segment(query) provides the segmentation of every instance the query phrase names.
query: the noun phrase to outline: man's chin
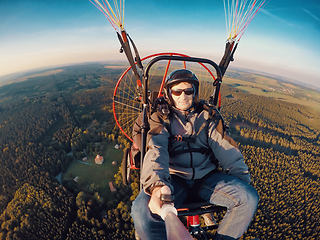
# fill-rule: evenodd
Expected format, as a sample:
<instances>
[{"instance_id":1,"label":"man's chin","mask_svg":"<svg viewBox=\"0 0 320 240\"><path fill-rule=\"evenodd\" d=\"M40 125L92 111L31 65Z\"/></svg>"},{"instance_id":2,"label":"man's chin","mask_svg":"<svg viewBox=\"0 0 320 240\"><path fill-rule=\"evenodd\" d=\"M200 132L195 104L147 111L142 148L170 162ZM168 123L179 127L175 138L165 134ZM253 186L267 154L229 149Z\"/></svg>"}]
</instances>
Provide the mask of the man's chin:
<instances>
[{"instance_id":1,"label":"man's chin","mask_svg":"<svg viewBox=\"0 0 320 240\"><path fill-rule=\"evenodd\" d=\"M187 106L181 106L180 110L186 111L187 110L191 107Z\"/></svg>"},{"instance_id":2,"label":"man's chin","mask_svg":"<svg viewBox=\"0 0 320 240\"><path fill-rule=\"evenodd\" d=\"M187 110L192 106L187 103L184 104L179 104L180 108L180 109Z\"/></svg>"}]
</instances>

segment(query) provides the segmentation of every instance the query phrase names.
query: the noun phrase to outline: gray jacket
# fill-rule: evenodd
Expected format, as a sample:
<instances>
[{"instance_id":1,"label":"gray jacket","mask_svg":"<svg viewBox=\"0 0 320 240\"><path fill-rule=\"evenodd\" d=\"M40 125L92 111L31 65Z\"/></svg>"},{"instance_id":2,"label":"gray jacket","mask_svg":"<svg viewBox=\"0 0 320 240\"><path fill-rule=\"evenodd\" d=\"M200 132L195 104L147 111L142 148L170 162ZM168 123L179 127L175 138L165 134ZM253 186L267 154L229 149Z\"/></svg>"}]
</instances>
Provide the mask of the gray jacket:
<instances>
[{"instance_id":1,"label":"gray jacket","mask_svg":"<svg viewBox=\"0 0 320 240\"><path fill-rule=\"evenodd\" d=\"M190 151L189 149L211 148L223 169L227 170L228 174L232 175L246 182L250 183L250 175L242 154L238 148L231 144L227 137L217 129L216 123L212 121L206 122L209 116L208 111L199 108L189 112L172 109L173 113L170 117L170 125L162 121L157 112L152 114L150 122L150 128L148 135L147 152L144 159L143 167L141 173L141 181L144 187L145 192L149 194L155 186L168 185L173 193L173 188L170 182L170 174L174 174L186 179L200 179L216 168L215 164L211 161L210 151L204 152ZM189 141L178 141L182 137ZM176 135L176 139L172 138Z\"/></svg>"}]
</instances>

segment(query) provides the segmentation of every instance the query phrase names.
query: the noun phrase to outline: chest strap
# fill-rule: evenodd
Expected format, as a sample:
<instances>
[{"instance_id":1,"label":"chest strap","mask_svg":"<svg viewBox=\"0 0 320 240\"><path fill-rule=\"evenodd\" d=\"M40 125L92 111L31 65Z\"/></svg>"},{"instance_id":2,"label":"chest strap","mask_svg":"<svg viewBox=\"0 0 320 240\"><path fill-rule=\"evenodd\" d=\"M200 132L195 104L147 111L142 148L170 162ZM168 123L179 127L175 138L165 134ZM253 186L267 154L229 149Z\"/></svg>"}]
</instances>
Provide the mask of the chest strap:
<instances>
[{"instance_id":1,"label":"chest strap","mask_svg":"<svg viewBox=\"0 0 320 240\"><path fill-rule=\"evenodd\" d=\"M172 150L169 151L169 155L170 157L174 157L181 154L188 152L198 152L202 154L211 154L211 150L205 147L197 148L192 148L191 146L190 150L188 147L188 149Z\"/></svg>"},{"instance_id":2,"label":"chest strap","mask_svg":"<svg viewBox=\"0 0 320 240\"><path fill-rule=\"evenodd\" d=\"M169 140L174 141L185 142L194 143L196 142L196 138L182 137L184 136L178 135L171 135L169 139Z\"/></svg>"}]
</instances>

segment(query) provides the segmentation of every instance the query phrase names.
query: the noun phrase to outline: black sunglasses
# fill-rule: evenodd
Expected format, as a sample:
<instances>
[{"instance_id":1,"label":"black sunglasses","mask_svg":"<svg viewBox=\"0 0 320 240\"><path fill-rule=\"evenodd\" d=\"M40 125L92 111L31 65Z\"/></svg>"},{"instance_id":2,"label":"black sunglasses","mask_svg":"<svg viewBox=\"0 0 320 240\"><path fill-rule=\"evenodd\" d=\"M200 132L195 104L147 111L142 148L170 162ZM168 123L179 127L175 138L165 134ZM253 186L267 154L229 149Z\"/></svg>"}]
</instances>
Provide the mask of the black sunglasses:
<instances>
[{"instance_id":1,"label":"black sunglasses","mask_svg":"<svg viewBox=\"0 0 320 240\"><path fill-rule=\"evenodd\" d=\"M182 93L183 92L187 95L192 95L194 93L194 89L192 88L189 88L185 89L171 89L171 94L175 96L180 96Z\"/></svg>"}]
</instances>

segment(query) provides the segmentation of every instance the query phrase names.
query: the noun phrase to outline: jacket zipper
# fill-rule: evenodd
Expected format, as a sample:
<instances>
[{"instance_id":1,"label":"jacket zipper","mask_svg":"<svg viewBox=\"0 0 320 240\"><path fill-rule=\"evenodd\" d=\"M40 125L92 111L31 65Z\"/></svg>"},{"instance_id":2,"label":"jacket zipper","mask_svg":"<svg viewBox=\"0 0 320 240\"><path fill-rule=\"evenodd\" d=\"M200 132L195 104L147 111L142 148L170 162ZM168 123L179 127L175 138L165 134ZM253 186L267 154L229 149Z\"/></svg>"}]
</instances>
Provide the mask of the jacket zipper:
<instances>
[{"instance_id":1,"label":"jacket zipper","mask_svg":"<svg viewBox=\"0 0 320 240\"><path fill-rule=\"evenodd\" d=\"M192 169L192 176L191 180L194 180L195 174L195 168L193 166L193 157L191 149L190 144L188 141L187 143L190 155L190 166ZM185 113L185 121L188 122L189 122L188 116L186 111Z\"/></svg>"},{"instance_id":2,"label":"jacket zipper","mask_svg":"<svg viewBox=\"0 0 320 240\"><path fill-rule=\"evenodd\" d=\"M195 174L195 168L193 166L193 157L191 149L190 144L188 141L187 143L190 155L190 167L192 168L192 172L193 171L191 180L194 180Z\"/></svg>"}]
</instances>

